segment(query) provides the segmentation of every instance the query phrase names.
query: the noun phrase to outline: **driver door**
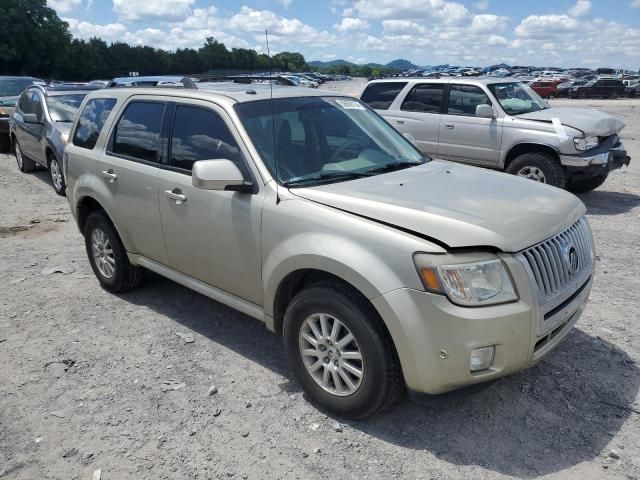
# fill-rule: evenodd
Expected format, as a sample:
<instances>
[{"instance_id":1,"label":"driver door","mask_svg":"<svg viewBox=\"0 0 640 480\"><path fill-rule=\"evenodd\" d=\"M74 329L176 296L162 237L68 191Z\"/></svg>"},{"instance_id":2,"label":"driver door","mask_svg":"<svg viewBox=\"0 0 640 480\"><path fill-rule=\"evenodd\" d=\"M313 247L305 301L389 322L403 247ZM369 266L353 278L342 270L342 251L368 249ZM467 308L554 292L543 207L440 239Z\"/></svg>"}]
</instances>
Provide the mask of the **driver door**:
<instances>
[{"instance_id":1,"label":"driver door","mask_svg":"<svg viewBox=\"0 0 640 480\"><path fill-rule=\"evenodd\" d=\"M485 104L492 105L490 98L480 87L473 85L451 84L449 90L444 113L441 117L438 148L438 156L450 160L485 166L496 167L499 163L502 138L503 118L486 118L476 117L475 112L478 105Z\"/></svg>"}]
</instances>

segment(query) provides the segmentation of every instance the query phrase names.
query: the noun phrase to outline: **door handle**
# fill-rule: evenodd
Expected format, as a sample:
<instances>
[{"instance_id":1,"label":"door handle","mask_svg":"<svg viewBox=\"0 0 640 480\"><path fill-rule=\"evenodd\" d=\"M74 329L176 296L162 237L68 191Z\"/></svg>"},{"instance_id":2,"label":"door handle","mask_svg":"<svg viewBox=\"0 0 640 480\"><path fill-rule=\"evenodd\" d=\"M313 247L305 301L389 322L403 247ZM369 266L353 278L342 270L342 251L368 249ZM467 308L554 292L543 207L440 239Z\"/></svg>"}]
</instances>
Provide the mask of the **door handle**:
<instances>
[{"instance_id":1,"label":"door handle","mask_svg":"<svg viewBox=\"0 0 640 480\"><path fill-rule=\"evenodd\" d=\"M110 183L114 183L117 179L117 175L113 172L114 171L110 169L108 170L102 171L101 173L104 179L108 180Z\"/></svg>"},{"instance_id":2,"label":"door handle","mask_svg":"<svg viewBox=\"0 0 640 480\"><path fill-rule=\"evenodd\" d=\"M454 129L454 124L444 124L445 128L452 129Z\"/></svg>"},{"instance_id":3,"label":"door handle","mask_svg":"<svg viewBox=\"0 0 640 480\"><path fill-rule=\"evenodd\" d=\"M164 192L169 199L175 200L176 205L179 205L183 203L187 200L187 197L181 193L182 192L178 189L173 189L175 190L167 190Z\"/></svg>"},{"instance_id":4,"label":"door handle","mask_svg":"<svg viewBox=\"0 0 640 480\"><path fill-rule=\"evenodd\" d=\"M403 125L405 123L404 120L396 120L396 123L399 124Z\"/></svg>"}]
</instances>

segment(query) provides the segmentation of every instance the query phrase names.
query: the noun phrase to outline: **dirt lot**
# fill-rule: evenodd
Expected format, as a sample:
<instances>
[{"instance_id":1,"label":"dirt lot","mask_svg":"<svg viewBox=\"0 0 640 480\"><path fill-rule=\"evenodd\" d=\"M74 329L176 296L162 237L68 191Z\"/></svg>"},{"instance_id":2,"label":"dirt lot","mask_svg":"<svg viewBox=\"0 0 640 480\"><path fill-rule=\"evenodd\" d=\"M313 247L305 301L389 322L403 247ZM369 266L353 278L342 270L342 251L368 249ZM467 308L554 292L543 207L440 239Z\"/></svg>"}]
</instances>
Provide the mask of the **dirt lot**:
<instances>
[{"instance_id":1,"label":"dirt lot","mask_svg":"<svg viewBox=\"0 0 640 480\"><path fill-rule=\"evenodd\" d=\"M580 479L640 479L640 335L638 329L640 279L640 101L579 101L620 116L628 123L623 137L633 159L630 169L613 173L602 188L582 197L588 208L598 250L597 272L590 302L577 328L550 357L531 370L503 379L476 395L435 406L414 405L406 398L387 414L362 423L340 422L309 405L288 370L281 340L260 323L151 273L140 289L117 297L101 290L87 262L82 239L68 211L67 201L55 194L45 171L22 175L9 155L0 156L0 479L91 479L94 471L101 468L102 480L215 478L284 479L288 478L431 479L537 477ZM358 83L337 86L358 93ZM214 384L218 393L208 394Z\"/></svg>"}]
</instances>

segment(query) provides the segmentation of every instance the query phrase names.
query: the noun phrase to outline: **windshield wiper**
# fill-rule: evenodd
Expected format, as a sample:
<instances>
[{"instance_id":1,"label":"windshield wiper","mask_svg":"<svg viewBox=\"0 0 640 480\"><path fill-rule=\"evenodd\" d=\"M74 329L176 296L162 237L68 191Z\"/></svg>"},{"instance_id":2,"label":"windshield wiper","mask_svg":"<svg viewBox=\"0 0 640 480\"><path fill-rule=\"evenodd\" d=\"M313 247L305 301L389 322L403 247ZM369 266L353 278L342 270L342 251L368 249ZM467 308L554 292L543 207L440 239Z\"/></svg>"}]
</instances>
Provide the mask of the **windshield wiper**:
<instances>
[{"instance_id":1,"label":"windshield wiper","mask_svg":"<svg viewBox=\"0 0 640 480\"><path fill-rule=\"evenodd\" d=\"M409 161L398 161L392 162L378 167L367 170L362 173L370 174L374 174L393 171L412 167L413 166L421 165L421 163Z\"/></svg>"},{"instance_id":2,"label":"windshield wiper","mask_svg":"<svg viewBox=\"0 0 640 480\"><path fill-rule=\"evenodd\" d=\"M298 185L309 182L321 182L333 180L348 180L371 176L374 174L367 172L357 172L354 171L350 172L331 172L323 173L311 176L299 177L294 177L283 184L288 187Z\"/></svg>"}]
</instances>

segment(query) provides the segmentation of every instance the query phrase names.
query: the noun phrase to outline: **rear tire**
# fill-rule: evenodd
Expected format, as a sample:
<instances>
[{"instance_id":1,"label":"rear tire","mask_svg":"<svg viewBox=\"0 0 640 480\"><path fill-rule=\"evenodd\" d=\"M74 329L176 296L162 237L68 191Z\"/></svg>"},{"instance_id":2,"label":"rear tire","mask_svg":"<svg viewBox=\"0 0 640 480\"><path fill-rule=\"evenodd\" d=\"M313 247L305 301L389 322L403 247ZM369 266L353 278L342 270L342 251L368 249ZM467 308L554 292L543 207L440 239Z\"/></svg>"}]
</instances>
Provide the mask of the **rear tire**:
<instances>
[{"instance_id":1,"label":"rear tire","mask_svg":"<svg viewBox=\"0 0 640 480\"><path fill-rule=\"evenodd\" d=\"M320 283L305 289L297 294L290 303L286 311L283 330L285 349L294 374L312 402L333 413L351 419L363 419L384 411L396 401L405 389L399 361L391 339L376 311L359 293L339 283ZM354 341L342 346L341 341L349 335L353 335ZM332 342L332 335L336 321L340 324ZM359 370L361 376L351 375L354 366ZM309 327L313 321L319 336ZM322 316L327 328L322 331ZM361 356L358 361L356 351Z\"/></svg>"},{"instance_id":2,"label":"rear tire","mask_svg":"<svg viewBox=\"0 0 640 480\"><path fill-rule=\"evenodd\" d=\"M507 167L506 172L515 175L527 178L554 186L560 188L564 188L565 184L565 176L564 171L558 161L549 154L541 152L523 153L515 158Z\"/></svg>"},{"instance_id":3,"label":"rear tire","mask_svg":"<svg viewBox=\"0 0 640 480\"><path fill-rule=\"evenodd\" d=\"M92 268L101 285L108 291L116 293L128 291L138 286L142 280L143 272L142 268L134 266L129 262L126 251L115 229L105 213L97 211L90 214L86 221L84 231L86 251Z\"/></svg>"},{"instance_id":4,"label":"rear tire","mask_svg":"<svg viewBox=\"0 0 640 480\"><path fill-rule=\"evenodd\" d=\"M20 171L24 173L28 173L33 172L36 168L36 162L26 157L23 153L18 141L17 142L17 138L15 141L14 150L15 155L17 164Z\"/></svg>"},{"instance_id":5,"label":"rear tire","mask_svg":"<svg viewBox=\"0 0 640 480\"><path fill-rule=\"evenodd\" d=\"M48 168L50 177L55 191L58 195L65 196L66 186L65 180L62 172L62 168L54 154L50 154L48 160Z\"/></svg>"},{"instance_id":6,"label":"rear tire","mask_svg":"<svg viewBox=\"0 0 640 480\"><path fill-rule=\"evenodd\" d=\"M568 191L575 193L586 193L594 190L601 186L605 182L609 175L600 175L598 176L582 180L575 182L569 182L566 187Z\"/></svg>"}]
</instances>

